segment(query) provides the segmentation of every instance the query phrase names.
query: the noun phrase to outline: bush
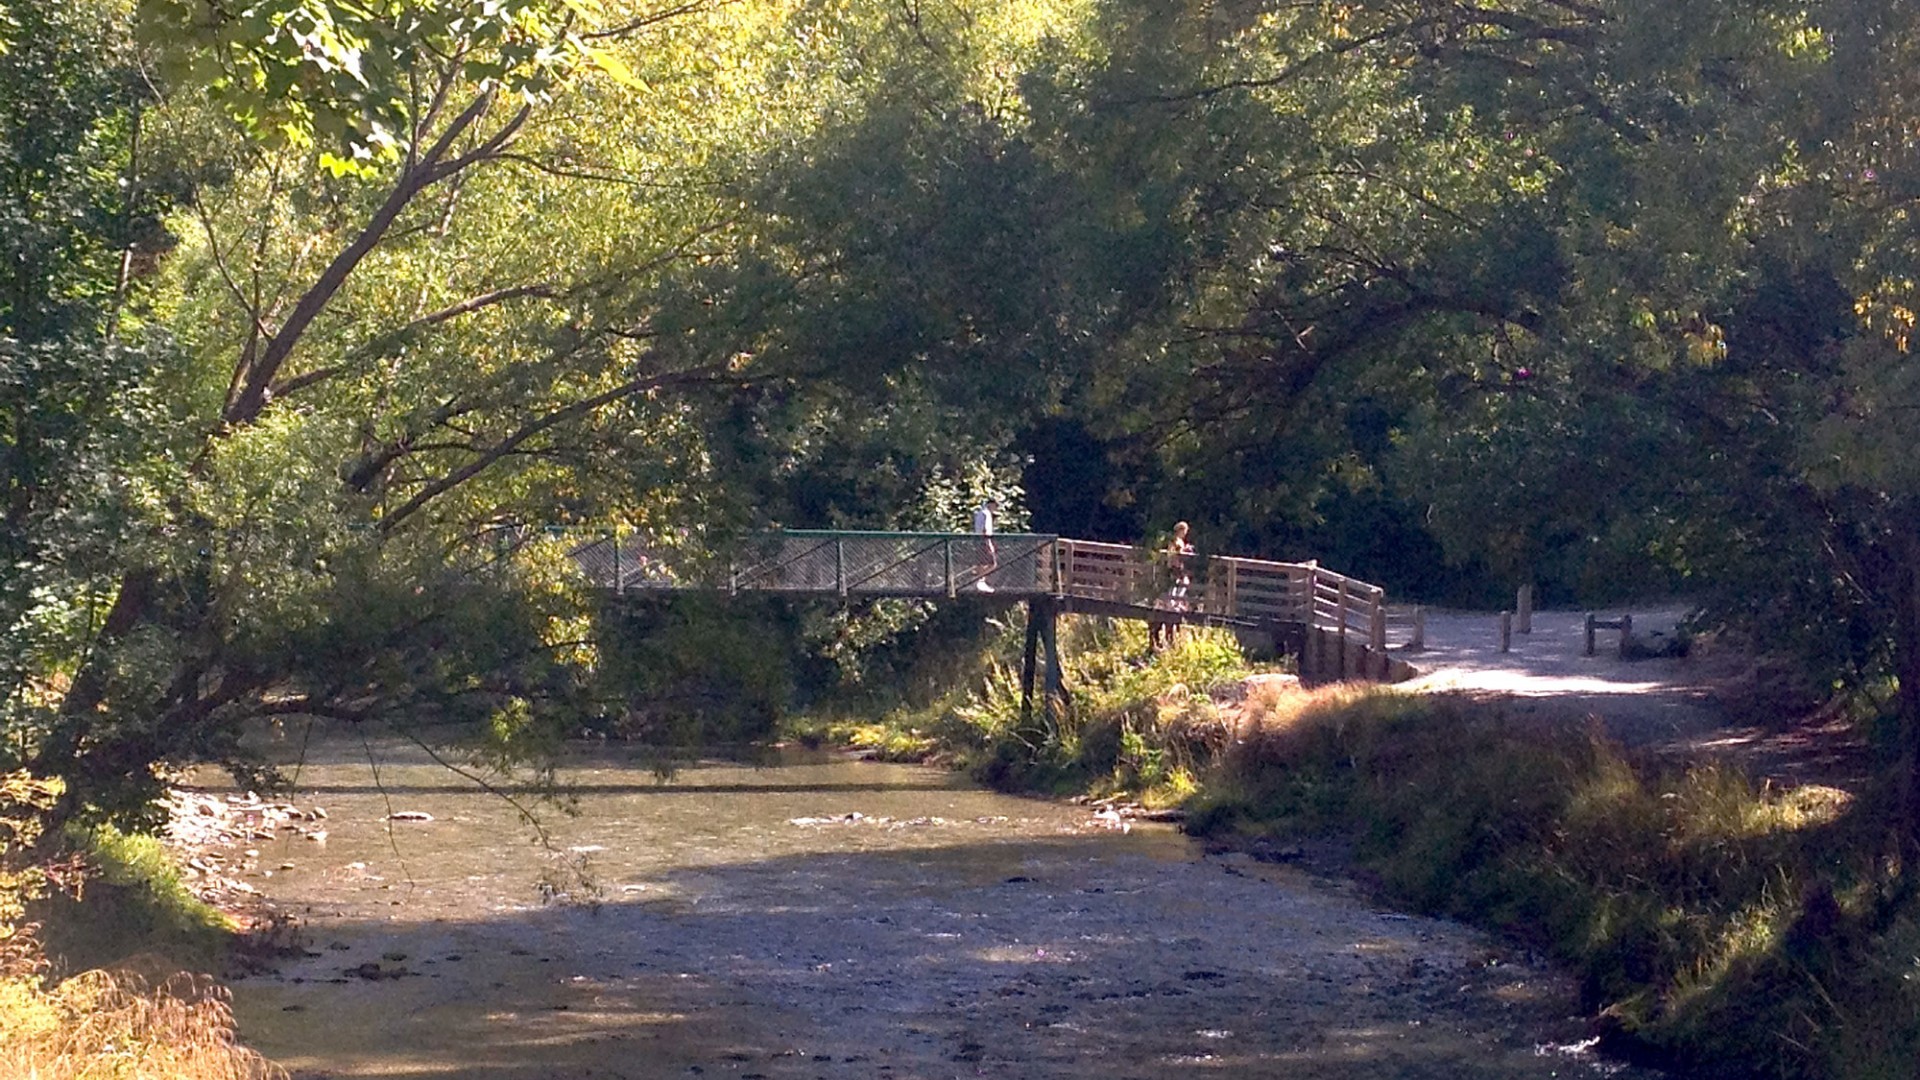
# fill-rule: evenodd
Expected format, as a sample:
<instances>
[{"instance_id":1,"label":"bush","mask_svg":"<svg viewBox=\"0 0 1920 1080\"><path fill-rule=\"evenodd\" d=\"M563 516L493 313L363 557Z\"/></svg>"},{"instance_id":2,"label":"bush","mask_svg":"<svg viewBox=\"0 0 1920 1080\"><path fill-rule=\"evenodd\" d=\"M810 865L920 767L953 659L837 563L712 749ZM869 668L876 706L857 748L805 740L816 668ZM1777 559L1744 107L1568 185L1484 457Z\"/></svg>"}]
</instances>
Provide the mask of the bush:
<instances>
[{"instance_id":1,"label":"bush","mask_svg":"<svg viewBox=\"0 0 1920 1080\"><path fill-rule=\"evenodd\" d=\"M1210 695L1253 671L1229 632L1187 627L1167 649L1153 649L1144 623L1080 617L1062 618L1059 631L1066 697L1055 723L1047 725L1037 686L1030 719L1022 717L1019 673L1026 628L1019 617L1000 625L972 663L945 666L957 679L922 705L897 707L876 722L811 720L788 728L802 740L828 739L863 747L890 759L922 760L938 755L972 771L976 777L996 788L1053 792L1132 793L1156 802L1177 802L1193 793L1196 775L1223 752L1231 735Z\"/></svg>"}]
</instances>

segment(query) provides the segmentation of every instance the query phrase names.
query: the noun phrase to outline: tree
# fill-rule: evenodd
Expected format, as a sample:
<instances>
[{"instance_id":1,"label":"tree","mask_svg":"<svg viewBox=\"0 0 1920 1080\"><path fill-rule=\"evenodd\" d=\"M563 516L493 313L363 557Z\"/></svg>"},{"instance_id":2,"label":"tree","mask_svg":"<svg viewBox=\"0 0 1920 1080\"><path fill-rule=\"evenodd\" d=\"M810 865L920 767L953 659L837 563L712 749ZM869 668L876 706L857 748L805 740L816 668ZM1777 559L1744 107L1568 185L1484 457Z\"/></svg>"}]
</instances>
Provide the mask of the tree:
<instances>
[{"instance_id":1,"label":"tree","mask_svg":"<svg viewBox=\"0 0 1920 1080\"><path fill-rule=\"evenodd\" d=\"M18 766L21 750L46 730L61 687L105 607L120 548L144 526L139 477L127 473L142 440L165 441L149 378L166 346L137 330L142 314L131 301L136 281L173 242L160 220L178 186L144 142L144 111L152 103L126 36L126 24L112 3L12 5L6 15L7 48L0 54L0 734L0 772Z\"/></svg>"},{"instance_id":2,"label":"tree","mask_svg":"<svg viewBox=\"0 0 1920 1080\"><path fill-rule=\"evenodd\" d=\"M852 208L777 201L765 170L804 175L826 119L877 133L889 58L984 38L980 54L961 48L918 106L939 108L1001 41L1031 41L1022 25L959 20L944 28L888 7L824 13L805 3L749 10L705 2L652 10L535 3L349 4L265 2L231 7L154 3L141 10L169 92L151 122L195 178L175 226L182 239L153 284L153 311L177 333L178 359L154 375L181 440L151 457L153 519L131 548L53 728L33 742L31 760L68 778L72 804L137 808L155 760L234 756L240 720L268 713L424 719L488 718L501 741L533 739L592 708L590 599L570 590L556 558L500 557L526 524L619 519L669 544L698 542L692 526L747 517L753 485L713 482L730 437L712 418L775 407L797 424L851 433L873 426L809 384L930 386L974 377L966 319L1019 296L978 276L923 282L915 301L972 288L984 303L900 336L838 337L880 311L833 276L833 260L864 255L801 237L779 215L804 211L820 224ZM743 437L806 444L754 419ZM958 228L950 228L951 260L972 254ZM1026 227L1013 203L999 229Z\"/></svg>"},{"instance_id":3,"label":"tree","mask_svg":"<svg viewBox=\"0 0 1920 1080\"><path fill-rule=\"evenodd\" d=\"M1082 407L1105 426L1158 445L1172 483L1227 522L1253 515L1310 521L1340 489L1375 484L1425 503L1452 550L1525 571L1553 553L1620 547L1688 575L1721 617L1760 626L1860 683L1898 673L1910 792L1920 791L1920 606L1915 605L1908 348L1913 324L1913 27L1909 6L1870 0L1812 5L1533 0L1470 4L1376 3L1115 8L1104 54L1065 72L1058 146L1122 182L1136 205L1160 208L1187 256L1170 278L1186 286L1177 309L1096 380ZM1908 836L1920 836L1920 796L1909 794Z\"/></svg>"}]
</instances>

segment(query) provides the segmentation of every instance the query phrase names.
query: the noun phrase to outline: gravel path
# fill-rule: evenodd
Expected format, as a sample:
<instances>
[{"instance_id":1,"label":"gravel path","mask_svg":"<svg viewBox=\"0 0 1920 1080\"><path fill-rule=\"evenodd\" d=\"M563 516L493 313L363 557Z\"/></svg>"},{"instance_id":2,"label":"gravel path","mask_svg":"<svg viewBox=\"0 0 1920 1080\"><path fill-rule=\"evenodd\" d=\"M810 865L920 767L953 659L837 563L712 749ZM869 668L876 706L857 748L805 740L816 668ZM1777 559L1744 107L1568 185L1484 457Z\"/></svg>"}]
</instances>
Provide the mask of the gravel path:
<instances>
[{"instance_id":1,"label":"gravel path","mask_svg":"<svg viewBox=\"0 0 1920 1080\"><path fill-rule=\"evenodd\" d=\"M1741 665L1737 658L1707 655L1676 659L1621 660L1618 655L1619 631L1598 631L1596 656L1584 656L1584 612L1535 612L1531 634L1513 633L1511 651L1500 653L1498 614L1428 611L1425 650L1402 653L1421 673L1404 687L1421 692L1456 692L1507 700L1514 714L1537 716L1549 722L1582 722L1596 717L1614 737L1631 746L1674 747L1693 745L1725 724L1727 718L1714 700L1717 690ZM1632 609L1636 634L1673 631L1685 613L1677 608ZM1617 617L1620 612L1601 612L1602 618Z\"/></svg>"}]
</instances>

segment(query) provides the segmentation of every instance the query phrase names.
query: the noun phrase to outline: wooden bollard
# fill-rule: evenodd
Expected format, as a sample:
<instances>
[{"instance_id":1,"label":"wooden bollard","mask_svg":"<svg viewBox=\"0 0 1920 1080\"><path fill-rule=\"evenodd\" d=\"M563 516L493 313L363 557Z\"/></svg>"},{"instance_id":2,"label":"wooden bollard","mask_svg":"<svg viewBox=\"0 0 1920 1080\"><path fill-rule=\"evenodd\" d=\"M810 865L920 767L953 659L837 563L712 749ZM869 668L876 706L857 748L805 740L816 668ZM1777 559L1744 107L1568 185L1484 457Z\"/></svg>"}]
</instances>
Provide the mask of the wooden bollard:
<instances>
[{"instance_id":1,"label":"wooden bollard","mask_svg":"<svg viewBox=\"0 0 1920 1080\"><path fill-rule=\"evenodd\" d=\"M1633 621L1631 614L1623 614L1618 620L1599 620L1595 614L1590 612L1586 615L1585 626L1585 656L1594 656L1596 652L1596 630L1601 629L1617 629L1621 631L1620 650L1624 657L1632 632Z\"/></svg>"},{"instance_id":2,"label":"wooden bollard","mask_svg":"<svg viewBox=\"0 0 1920 1080\"><path fill-rule=\"evenodd\" d=\"M1533 584L1526 584L1519 587L1517 594L1517 611L1516 628L1519 633L1526 634L1531 634L1531 622L1533 611Z\"/></svg>"},{"instance_id":3,"label":"wooden bollard","mask_svg":"<svg viewBox=\"0 0 1920 1080\"><path fill-rule=\"evenodd\" d=\"M1419 651L1425 649L1425 613L1423 607L1415 607L1412 614L1412 622L1413 626L1411 638L1406 647L1410 651Z\"/></svg>"},{"instance_id":4,"label":"wooden bollard","mask_svg":"<svg viewBox=\"0 0 1920 1080\"><path fill-rule=\"evenodd\" d=\"M1503 611L1500 616L1499 630L1500 646L1500 652L1505 653L1510 651L1513 626L1513 613L1509 611Z\"/></svg>"}]
</instances>

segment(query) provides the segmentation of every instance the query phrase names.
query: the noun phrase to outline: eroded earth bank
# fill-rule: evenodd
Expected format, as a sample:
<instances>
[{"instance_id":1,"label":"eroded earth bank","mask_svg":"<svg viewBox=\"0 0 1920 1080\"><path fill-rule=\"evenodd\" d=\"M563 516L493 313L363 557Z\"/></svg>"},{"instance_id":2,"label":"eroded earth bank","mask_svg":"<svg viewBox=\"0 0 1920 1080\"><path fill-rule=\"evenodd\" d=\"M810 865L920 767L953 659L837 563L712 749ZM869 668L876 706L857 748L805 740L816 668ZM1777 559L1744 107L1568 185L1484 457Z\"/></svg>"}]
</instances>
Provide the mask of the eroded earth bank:
<instances>
[{"instance_id":1,"label":"eroded earth bank","mask_svg":"<svg viewBox=\"0 0 1920 1080\"><path fill-rule=\"evenodd\" d=\"M687 767L665 781L617 750L580 751L563 778L580 789L578 817L544 813L551 840L542 846L513 807L399 743L320 742L306 748L292 802L325 809L324 821L284 823L244 854L244 879L307 924L307 952L234 987L243 1038L303 1077L1156 1077L1199 1074L1289 1077L1534 1077L1635 1074L1586 1054L1568 986L1550 973L1464 927L1381 911L1349 885L1295 865L1206 852L1169 826L1107 820L1082 807L993 795L944 772L811 753L760 768L718 763Z\"/></svg>"}]
</instances>

